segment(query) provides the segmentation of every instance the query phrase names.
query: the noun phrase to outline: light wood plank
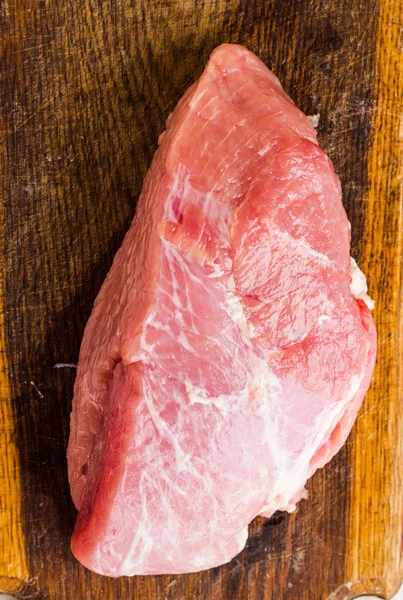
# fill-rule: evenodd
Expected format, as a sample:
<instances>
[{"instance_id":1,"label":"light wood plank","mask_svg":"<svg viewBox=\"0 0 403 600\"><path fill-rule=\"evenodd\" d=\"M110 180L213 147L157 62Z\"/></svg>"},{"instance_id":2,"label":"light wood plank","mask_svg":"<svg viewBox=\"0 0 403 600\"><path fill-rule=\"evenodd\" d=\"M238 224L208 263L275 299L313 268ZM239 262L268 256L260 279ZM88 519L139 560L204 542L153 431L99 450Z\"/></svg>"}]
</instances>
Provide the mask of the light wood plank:
<instances>
[{"instance_id":1,"label":"light wood plank","mask_svg":"<svg viewBox=\"0 0 403 600\"><path fill-rule=\"evenodd\" d=\"M390 598L399 586L402 578L403 492L402 480L403 474L403 355L402 351L403 327L402 313L403 191L402 183L403 171L403 5L399 0L380 0L377 35L376 62L374 81L376 100L373 110L373 140L368 159L369 189L366 199L365 225L360 262L362 269L367 273L370 291L375 300L375 317L378 333L378 357L373 380L354 430L352 448L352 480L345 563L347 580L351 583L351 598L361 593L378 593Z\"/></svg>"}]
</instances>

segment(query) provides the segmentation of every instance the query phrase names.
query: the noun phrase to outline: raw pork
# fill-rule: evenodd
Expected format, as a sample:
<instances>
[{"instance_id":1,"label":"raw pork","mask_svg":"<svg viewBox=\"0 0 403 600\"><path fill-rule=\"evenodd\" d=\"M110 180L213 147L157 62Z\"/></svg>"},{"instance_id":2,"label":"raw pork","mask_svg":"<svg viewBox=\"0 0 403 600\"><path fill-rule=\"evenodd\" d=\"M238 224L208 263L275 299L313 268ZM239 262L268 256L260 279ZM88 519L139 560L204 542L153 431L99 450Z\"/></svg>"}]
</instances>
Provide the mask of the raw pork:
<instances>
[{"instance_id":1,"label":"raw pork","mask_svg":"<svg viewBox=\"0 0 403 600\"><path fill-rule=\"evenodd\" d=\"M329 159L318 146L314 128L285 93L276 77L250 52L241 46L221 45L213 53L201 78L190 88L167 121L167 128L145 181L135 217L97 299L84 334L75 386L68 457L71 492L79 513L72 541L72 552L87 568L109 576L192 572L220 565L241 551L247 539L249 522L257 515L269 516L278 509L292 510L304 494L305 481L337 452L347 437L370 380L375 358L375 333L365 279L349 255L350 227L341 200L340 184Z\"/></svg>"}]
</instances>

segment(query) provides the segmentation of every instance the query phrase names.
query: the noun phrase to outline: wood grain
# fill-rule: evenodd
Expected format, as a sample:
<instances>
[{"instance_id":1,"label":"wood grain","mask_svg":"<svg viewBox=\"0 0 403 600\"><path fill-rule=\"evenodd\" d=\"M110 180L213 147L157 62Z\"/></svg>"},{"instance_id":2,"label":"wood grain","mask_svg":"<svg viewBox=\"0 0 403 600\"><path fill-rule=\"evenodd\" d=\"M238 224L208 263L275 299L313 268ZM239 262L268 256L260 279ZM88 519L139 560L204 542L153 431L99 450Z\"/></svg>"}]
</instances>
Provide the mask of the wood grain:
<instances>
[{"instance_id":1,"label":"wood grain","mask_svg":"<svg viewBox=\"0 0 403 600\"><path fill-rule=\"evenodd\" d=\"M0 590L7 591L23 590L28 577L28 569L25 550L25 540L22 527L21 502L20 465L18 447L16 443L16 430L15 415L9 382L10 373L5 341L4 304L4 288L3 271L0 271ZM4 217L3 202L1 198L0 205L0 256L4 257ZM4 173L4 153L0 160L1 173Z\"/></svg>"},{"instance_id":2,"label":"wood grain","mask_svg":"<svg viewBox=\"0 0 403 600\"><path fill-rule=\"evenodd\" d=\"M3 370L15 375L1 383L2 418L0 497L13 490L9 507L3 513L0 534L0 576L9 576L9 551L22 560L15 589L23 597L63 600L166 600L342 600L370 591L390 596L401 577L402 501L401 313L402 151L402 2L396 0L73 0L4 0L0 5L0 111L4 139L1 190L4 230L3 288L0 292L5 320L0 324ZM229 565L198 574L170 577L103 578L85 570L72 558L68 544L76 516L68 492L65 455L75 369L53 369L55 362L76 363L82 334L93 301L134 214L136 200L168 114L201 71L213 47L224 41L243 43L262 58L280 78L286 90L306 114L320 113L319 138L341 177L345 204L353 228L352 253L369 276L370 290L375 299L380 348L375 379L351 438L338 456L309 483L310 498L292 515L278 513L271 520L257 519L251 526L246 550Z\"/></svg>"},{"instance_id":3,"label":"wood grain","mask_svg":"<svg viewBox=\"0 0 403 600\"><path fill-rule=\"evenodd\" d=\"M377 36L376 61L374 77L375 97L373 108L373 138L368 158L369 188L363 199L366 205L364 233L359 254L361 265L366 273L375 301L375 318L377 323L379 339L377 363L371 388L365 400L351 440L352 449L351 466L354 476L350 492L346 541L346 575L351 584L351 598L363 590L390 597L400 585L402 569L403 511L403 396L402 380L403 368L402 336L403 332L402 307L403 202L403 5L388 0L380 3ZM383 538L388 543L378 544Z\"/></svg>"}]
</instances>

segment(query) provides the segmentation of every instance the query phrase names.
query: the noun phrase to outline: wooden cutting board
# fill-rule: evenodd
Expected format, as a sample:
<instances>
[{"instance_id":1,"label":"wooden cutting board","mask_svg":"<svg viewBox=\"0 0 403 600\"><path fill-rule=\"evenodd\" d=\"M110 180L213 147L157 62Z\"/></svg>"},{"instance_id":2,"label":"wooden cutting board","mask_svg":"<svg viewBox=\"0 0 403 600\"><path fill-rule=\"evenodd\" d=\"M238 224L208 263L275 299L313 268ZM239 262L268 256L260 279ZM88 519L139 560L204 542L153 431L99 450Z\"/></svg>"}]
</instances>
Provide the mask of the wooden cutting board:
<instances>
[{"instance_id":1,"label":"wooden cutting board","mask_svg":"<svg viewBox=\"0 0 403 600\"><path fill-rule=\"evenodd\" d=\"M401 580L403 507L402 301L403 35L403 2L392 0L3 0L0 5L1 232L0 332L0 587L26 598L65 600L340 600L371 592L390 598ZM188 86L199 76L213 48L223 41L240 42L258 54L279 77L288 93L307 115L320 114L318 135L342 179L345 206L352 224L352 254L368 276L379 337L379 354L373 382L350 439L335 459L309 482L309 499L301 503L296 514L277 513L271 520L258 519L250 526L250 538L243 553L226 566L195 575L107 579L86 571L70 555L69 541L75 518L67 484L65 455L75 369L52 367L57 363L76 363L83 329L95 297L134 214L136 201L166 118Z\"/></svg>"}]
</instances>

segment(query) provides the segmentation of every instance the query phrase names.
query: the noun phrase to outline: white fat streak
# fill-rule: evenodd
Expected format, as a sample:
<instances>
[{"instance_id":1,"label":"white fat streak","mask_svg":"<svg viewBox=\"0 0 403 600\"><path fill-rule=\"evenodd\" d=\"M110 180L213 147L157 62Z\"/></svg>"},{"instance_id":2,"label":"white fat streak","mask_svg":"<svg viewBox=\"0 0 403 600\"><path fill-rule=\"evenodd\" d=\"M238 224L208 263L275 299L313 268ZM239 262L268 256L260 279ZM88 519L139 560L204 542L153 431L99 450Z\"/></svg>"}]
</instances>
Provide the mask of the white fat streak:
<instances>
[{"instance_id":1,"label":"white fat streak","mask_svg":"<svg viewBox=\"0 0 403 600\"><path fill-rule=\"evenodd\" d=\"M214 230L221 242L228 243L229 235L227 221L230 211L230 206L219 201L213 190L208 192L203 192L195 188L190 182L190 177L186 168L182 165L180 165L173 177L173 181L167 198L164 205L164 219L173 222L177 222L177 218L173 210L173 202L179 200L178 210L181 214L186 206L191 205L203 207L203 213L207 222Z\"/></svg>"},{"instance_id":2,"label":"white fat streak","mask_svg":"<svg viewBox=\"0 0 403 600\"><path fill-rule=\"evenodd\" d=\"M184 470L189 457L182 449L177 439L169 427L161 417L158 411L155 407L153 398L148 379L145 377L143 381L143 396L151 418L155 426L161 437L167 440L173 448L178 472L180 472Z\"/></svg>"},{"instance_id":3,"label":"white fat streak","mask_svg":"<svg viewBox=\"0 0 403 600\"><path fill-rule=\"evenodd\" d=\"M252 389L254 394L254 398L251 406L253 411L264 420L265 428L265 439L263 443L267 444L269 452L273 459L273 464L279 465L279 469L289 467L285 464L288 460L287 453L284 453L279 435L280 428L276 426L276 414L281 414L281 408L276 401L281 402L282 386L280 381L270 368L267 357L262 358L253 351L251 342L252 332L248 326L246 317L240 297L229 289L225 294L226 305L224 309L238 327L244 342L249 348L249 359L252 366L243 390L236 390L231 394L222 394L214 397L209 395L206 389L195 386L188 379L185 384L190 405L199 404L214 406L225 418L232 411L239 410L240 406L244 406L250 403ZM230 286L234 286L233 280Z\"/></svg>"},{"instance_id":4,"label":"white fat streak","mask_svg":"<svg viewBox=\"0 0 403 600\"><path fill-rule=\"evenodd\" d=\"M318 321L317 321L319 325L323 325L322 324L331 320L331 316L330 316L326 314L323 314L318 317Z\"/></svg>"},{"instance_id":5,"label":"white fat streak","mask_svg":"<svg viewBox=\"0 0 403 600\"><path fill-rule=\"evenodd\" d=\"M250 350L250 358L252 367L251 373L245 386L241 391L234 391L237 397L245 393L249 396L250 390L256 387L260 387L265 390L268 388L273 392L280 394L282 390L280 382L274 374L270 371L267 360L259 357L253 352L251 340L254 334L254 329L252 324L248 323L244 310L241 298L235 291L235 285L234 278L230 277L226 282L227 288L224 293L224 302L221 306L236 326L241 335L242 340ZM217 404L226 399L233 399L234 395L220 395L216 397L209 397L207 391L194 385L188 380L185 384L190 403ZM186 348L186 338L180 333L178 340Z\"/></svg>"},{"instance_id":6,"label":"white fat streak","mask_svg":"<svg viewBox=\"0 0 403 600\"><path fill-rule=\"evenodd\" d=\"M147 356L152 354L154 348L153 344L149 344L146 339L148 325L155 323L155 316L156 312L154 307L148 315L145 320L142 328L142 332L140 338L139 353L131 356L130 361L131 363L135 362L139 360L144 360Z\"/></svg>"},{"instance_id":7,"label":"white fat streak","mask_svg":"<svg viewBox=\"0 0 403 600\"><path fill-rule=\"evenodd\" d=\"M215 263L213 263L210 265L213 269L213 272L207 275L208 278L212 278L212 279L220 277L222 277L225 273L221 268L220 266Z\"/></svg>"},{"instance_id":8,"label":"white fat streak","mask_svg":"<svg viewBox=\"0 0 403 600\"><path fill-rule=\"evenodd\" d=\"M284 475L279 477L276 489L259 512L261 513L270 510L282 510L277 507L281 506L289 512L295 511L296 505L290 503L290 499L302 489L310 475L308 472L308 466L312 458L327 439L323 437L323 432L328 436L340 421L348 404L354 398L358 391L365 374L365 369L363 369L360 374L352 377L350 387L343 399L335 403L334 408L328 412L322 411L316 418L315 428L318 432L322 432L322 435L318 434L315 441L309 440L293 465L283 465L279 470L279 474L284 473ZM280 453L276 456L281 459L284 454L279 445Z\"/></svg>"},{"instance_id":9,"label":"white fat streak","mask_svg":"<svg viewBox=\"0 0 403 600\"><path fill-rule=\"evenodd\" d=\"M176 221L176 217L173 210L173 200L181 196L181 191L180 184L183 179L183 168L181 165L174 174L174 176L169 195L166 200L164 206L164 219L170 221Z\"/></svg>"},{"instance_id":10,"label":"white fat streak","mask_svg":"<svg viewBox=\"0 0 403 600\"><path fill-rule=\"evenodd\" d=\"M319 113L309 116L307 116L307 119L311 122L312 126L316 129L318 127L320 118L320 114Z\"/></svg>"},{"instance_id":11,"label":"white fat streak","mask_svg":"<svg viewBox=\"0 0 403 600\"><path fill-rule=\"evenodd\" d=\"M151 522L148 515L147 498L147 489L148 477L146 471L143 471L140 476L139 485L139 489L141 504L141 517L137 527L136 532L127 554L121 566L120 574L131 576L136 571L136 567L143 565L145 557L149 554L153 546L153 538L149 531Z\"/></svg>"},{"instance_id":12,"label":"white fat streak","mask_svg":"<svg viewBox=\"0 0 403 600\"><path fill-rule=\"evenodd\" d=\"M337 402L333 410L329 412L326 422L323 419L323 415L319 415L317 418L317 426L322 431L331 432L337 424L342 416L346 407L356 395L358 391L365 374L365 369L362 369L361 373L352 377L349 389L344 397L341 401ZM310 447L310 451L313 456L325 441L322 437L317 443L315 448Z\"/></svg>"},{"instance_id":13,"label":"white fat streak","mask_svg":"<svg viewBox=\"0 0 403 600\"><path fill-rule=\"evenodd\" d=\"M236 543L239 549L239 553L245 546L246 542L248 538L248 526L245 526L238 534L236 537Z\"/></svg>"},{"instance_id":14,"label":"white fat streak","mask_svg":"<svg viewBox=\"0 0 403 600\"><path fill-rule=\"evenodd\" d=\"M370 310L373 310L374 306L374 301L367 295L368 290L366 278L362 271L359 268L354 258L350 257L350 271L351 279L350 288L351 292L356 299L362 299Z\"/></svg>"},{"instance_id":15,"label":"white fat streak","mask_svg":"<svg viewBox=\"0 0 403 600\"><path fill-rule=\"evenodd\" d=\"M227 314L237 326L241 335L243 341L248 347L252 347L251 340L254 334L254 328L252 323L248 323L244 310L240 296L235 291L235 282L233 276L227 281L228 288L225 292L225 303L221 306Z\"/></svg>"},{"instance_id":16,"label":"white fat streak","mask_svg":"<svg viewBox=\"0 0 403 600\"><path fill-rule=\"evenodd\" d=\"M184 383L190 405L198 404L209 405L214 405L224 417L226 417L231 404L231 400L233 400L233 396L229 395L221 395L214 397L208 396L208 395L205 389L194 385L189 379L186 379Z\"/></svg>"},{"instance_id":17,"label":"white fat streak","mask_svg":"<svg viewBox=\"0 0 403 600\"><path fill-rule=\"evenodd\" d=\"M320 432L325 432L329 436L341 419L348 404L353 400L359 389L365 374L365 369L363 368L360 374L352 377L349 389L344 397L334 405L333 410L329 411L325 419L323 412L317 416L316 423L316 429ZM315 444L311 444L305 449L304 454L305 460L309 462L326 440L323 436L318 435Z\"/></svg>"},{"instance_id":18,"label":"white fat streak","mask_svg":"<svg viewBox=\"0 0 403 600\"><path fill-rule=\"evenodd\" d=\"M298 504L289 502L287 505L283 506L277 510L286 511L290 513L294 512L296 509L297 505ZM303 489L298 500L307 499L309 495L307 490Z\"/></svg>"},{"instance_id":19,"label":"white fat streak","mask_svg":"<svg viewBox=\"0 0 403 600\"><path fill-rule=\"evenodd\" d=\"M327 414L322 412L317 416L315 425L317 430L320 432L325 432L327 436L332 432L342 417L348 404L351 402L356 395L359 389L365 374L365 369L362 369L361 374L352 376L350 386L344 397L339 401L335 403L333 410L330 410ZM302 454L302 460L307 464L319 449L327 440L323 435L318 435L315 444L311 444L307 446Z\"/></svg>"},{"instance_id":20,"label":"white fat streak","mask_svg":"<svg viewBox=\"0 0 403 600\"><path fill-rule=\"evenodd\" d=\"M286 232L280 230L276 228L273 231L274 235L282 241L288 242L293 246L301 253L316 259L322 263L327 266L334 266L334 264L329 258L326 254L319 252L315 250L305 242L300 239L296 239Z\"/></svg>"},{"instance_id":21,"label":"white fat streak","mask_svg":"<svg viewBox=\"0 0 403 600\"><path fill-rule=\"evenodd\" d=\"M156 317L157 307L157 303L150 312L144 322L140 339L139 350L139 356L133 356L130 358L131 362L139 359L144 360L153 353L154 347L153 345L147 342L147 336L148 326L152 325L154 329L158 329L169 333L169 327L166 325L158 321ZM170 270L173 292L171 298L176 308L175 316L180 318L178 320L183 322L183 318L181 312L183 309L183 305L178 294L180 287L175 275L173 266ZM165 240L162 240L162 246L169 263L172 264L174 256L179 257L180 253L175 251ZM190 306L189 296L187 298L187 306ZM187 295L187 289L180 291L185 291Z\"/></svg>"}]
</instances>

